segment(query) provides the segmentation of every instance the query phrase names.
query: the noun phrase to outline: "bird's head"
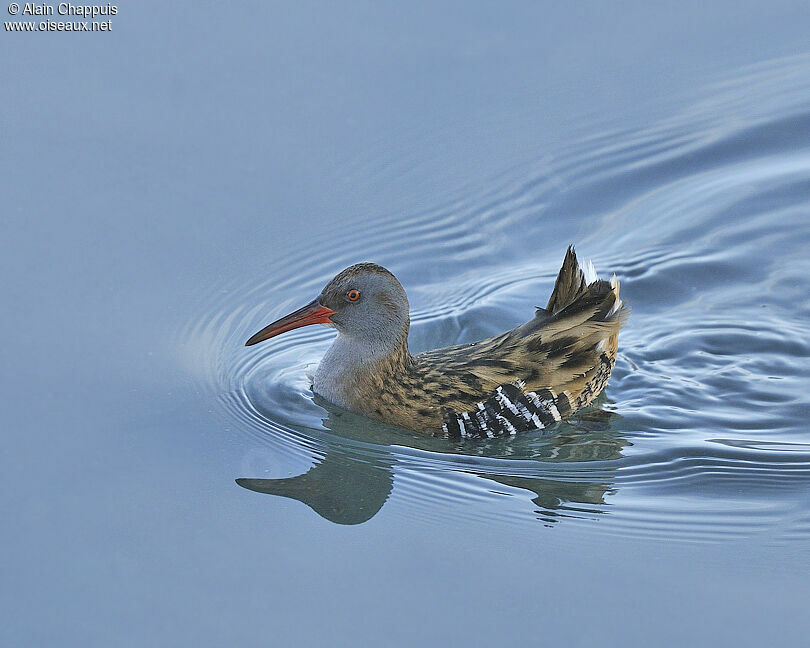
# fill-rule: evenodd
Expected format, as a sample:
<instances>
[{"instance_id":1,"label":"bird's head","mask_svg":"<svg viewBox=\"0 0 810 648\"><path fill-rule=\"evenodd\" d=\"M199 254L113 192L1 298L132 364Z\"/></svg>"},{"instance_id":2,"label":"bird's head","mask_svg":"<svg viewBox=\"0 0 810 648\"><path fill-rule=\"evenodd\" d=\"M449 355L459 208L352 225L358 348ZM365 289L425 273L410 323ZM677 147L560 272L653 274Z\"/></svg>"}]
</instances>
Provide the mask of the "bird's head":
<instances>
[{"instance_id":1,"label":"bird's head","mask_svg":"<svg viewBox=\"0 0 810 648\"><path fill-rule=\"evenodd\" d=\"M317 298L302 308L270 324L247 340L246 347L294 329L311 324L321 324L336 328L340 334L373 345L389 346L401 343L407 335L409 324L409 303L405 292L398 280L387 269L372 263L360 263L347 268L334 277L324 288Z\"/></svg>"}]
</instances>

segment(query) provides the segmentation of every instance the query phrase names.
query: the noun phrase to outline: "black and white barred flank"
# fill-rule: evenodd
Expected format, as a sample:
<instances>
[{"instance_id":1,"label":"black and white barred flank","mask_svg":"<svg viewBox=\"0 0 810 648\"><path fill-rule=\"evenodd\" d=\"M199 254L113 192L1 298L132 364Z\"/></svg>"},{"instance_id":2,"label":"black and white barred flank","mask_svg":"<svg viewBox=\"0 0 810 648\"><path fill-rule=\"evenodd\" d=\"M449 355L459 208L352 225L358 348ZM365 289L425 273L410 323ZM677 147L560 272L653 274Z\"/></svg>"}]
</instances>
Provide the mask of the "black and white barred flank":
<instances>
[{"instance_id":1,"label":"black and white barred flank","mask_svg":"<svg viewBox=\"0 0 810 648\"><path fill-rule=\"evenodd\" d=\"M521 380L515 383L500 385L491 396L484 401L477 404L477 409L460 413L447 410L443 413L443 422L442 429L449 438L493 438L506 435L514 435L521 432L549 427L571 413L572 407L567 393L556 394L552 389L541 389L535 392L523 392L525 385Z\"/></svg>"}]
</instances>

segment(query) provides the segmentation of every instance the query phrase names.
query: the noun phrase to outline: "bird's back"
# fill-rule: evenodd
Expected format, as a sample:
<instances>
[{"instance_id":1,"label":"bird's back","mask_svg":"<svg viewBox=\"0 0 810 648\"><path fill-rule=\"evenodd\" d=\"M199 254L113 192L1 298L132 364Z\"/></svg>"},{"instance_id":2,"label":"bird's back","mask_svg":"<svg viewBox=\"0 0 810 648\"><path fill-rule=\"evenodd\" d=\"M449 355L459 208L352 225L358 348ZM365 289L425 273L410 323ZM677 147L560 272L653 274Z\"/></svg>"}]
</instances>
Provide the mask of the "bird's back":
<instances>
[{"instance_id":1,"label":"bird's back","mask_svg":"<svg viewBox=\"0 0 810 648\"><path fill-rule=\"evenodd\" d=\"M377 411L368 414L408 428L432 432L442 430L451 436L490 437L550 426L591 402L604 388L615 363L619 330L630 312L619 299L619 284L615 277L609 281L596 279L591 264L582 272L573 249L569 248L546 308L538 309L533 319L518 328L479 342L434 350L415 355L388 387L386 396L377 400Z\"/></svg>"}]
</instances>

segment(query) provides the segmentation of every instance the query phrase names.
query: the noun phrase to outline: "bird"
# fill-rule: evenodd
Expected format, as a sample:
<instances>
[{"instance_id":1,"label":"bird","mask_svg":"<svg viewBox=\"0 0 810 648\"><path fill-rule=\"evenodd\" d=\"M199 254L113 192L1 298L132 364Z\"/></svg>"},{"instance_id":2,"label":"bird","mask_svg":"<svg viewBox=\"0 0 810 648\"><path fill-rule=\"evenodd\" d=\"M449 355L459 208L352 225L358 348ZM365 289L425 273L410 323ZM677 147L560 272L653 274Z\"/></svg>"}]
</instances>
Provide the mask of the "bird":
<instances>
[{"instance_id":1,"label":"bird","mask_svg":"<svg viewBox=\"0 0 810 648\"><path fill-rule=\"evenodd\" d=\"M549 428L590 403L604 389L615 365L619 333L631 310L620 298L618 278L598 279L591 261L580 266L573 246L568 247L546 308L538 307L533 318L519 327L480 341L411 354L408 347L409 304L405 289L391 272L379 265L367 262L355 264L338 273L312 302L266 326L246 341L248 347L299 327L318 324L337 329L337 335L314 374L313 392L339 407L400 428L452 439L487 439Z\"/></svg>"}]
</instances>

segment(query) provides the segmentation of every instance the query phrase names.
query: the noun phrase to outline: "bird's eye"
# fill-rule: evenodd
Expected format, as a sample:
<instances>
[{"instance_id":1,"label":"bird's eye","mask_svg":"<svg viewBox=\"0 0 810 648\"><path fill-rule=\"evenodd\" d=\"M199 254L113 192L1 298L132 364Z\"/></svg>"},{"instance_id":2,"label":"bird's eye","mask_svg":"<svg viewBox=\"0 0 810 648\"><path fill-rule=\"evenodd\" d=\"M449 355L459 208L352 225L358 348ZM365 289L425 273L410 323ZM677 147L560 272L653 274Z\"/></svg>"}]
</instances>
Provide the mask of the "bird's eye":
<instances>
[{"instance_id":1,"label":"bird's eye","mask_svg":"<svg viewBox=\"0 0 810 648\"><path fill-rule=\"evenodd\" d=\"M358 301L360 297L360 293L357 289L352 289L347 292L346 297L348 301L354 302Z\"/></svg>"}]
</instances>

